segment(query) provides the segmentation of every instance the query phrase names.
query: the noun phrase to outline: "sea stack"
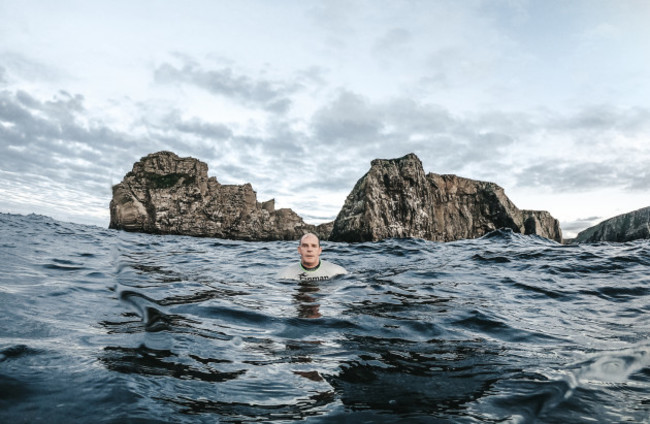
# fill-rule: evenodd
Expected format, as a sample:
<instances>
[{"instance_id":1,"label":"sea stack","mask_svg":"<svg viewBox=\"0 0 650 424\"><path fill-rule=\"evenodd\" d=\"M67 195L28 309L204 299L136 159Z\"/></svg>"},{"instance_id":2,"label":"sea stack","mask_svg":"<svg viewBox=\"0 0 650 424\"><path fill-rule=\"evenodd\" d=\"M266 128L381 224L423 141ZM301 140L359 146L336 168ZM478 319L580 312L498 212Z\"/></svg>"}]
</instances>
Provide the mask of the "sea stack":
<instances>
[{"instance_id":1,"label":"sea stack","mask_svg":"<svg viewBox=\"0 0 650 424\"><path fill-rule=\"evenodd\" d=\"M306 223L291 209L276 209L274 200L259 202L251 184L221 185L215 177L208 177L208 164L190 157L182 158L171 152L157 152L149 155L136 162L121 182L113 187L113 197L110 203L110 228L137 232L184 235L255 241L278 240L296 240L307 232L314 232L323 240L357 242L410 237L436 241L449 241L480 237L499 228L509 228L518 233L541 236L561 243L562 236L558 221L545 211L519 210L506 196L503 189L494 183L473 180L452 175L425 174L420 160L413 154L390 160L377 159L372 161L370 170L357 182L334 222L314 226Z\"/></svg>"},{"instance_id":2,"label":"sea stack","mask_svg":"<svg viewBox=\"0 0 650 424\"><path fill-rule=\"evenodd\" d=\"M370 170L357 182L336 219L329 240L351 242L374 241L393 237L397 238L412 237L436 241L449 241L476 238L499 228L511 228L514 232L530 235L534 234L559 242L563 241L559 222L546 211L519 210L507 197L501 187L494 183L473 180L452 175L425 174L421 161L412 153L401 158L389 160L376 159L372 161Z\"/></svg>"},{"instance_id":3,"label":"sea stack","mask_svg":"<svg viewBox=\"0 0 650 424\"><path fill-rule=\"evenodd\" d=\"M113 187L113 197L110 203L110 228L130 231L161 234L172 234L244 240L296 240L304 233L313 232L326 239L331 229L331 224L316 226L307 224L291 209L275 210L274 199L261 203L257 201L256 193L250 184L236 185L221 185L215 177L209 177L207 164L191 157L181 158L173 153L163 151L146 156L134 164L131 172L127 173L122 182Z\"/></svg>"}]
</instances>

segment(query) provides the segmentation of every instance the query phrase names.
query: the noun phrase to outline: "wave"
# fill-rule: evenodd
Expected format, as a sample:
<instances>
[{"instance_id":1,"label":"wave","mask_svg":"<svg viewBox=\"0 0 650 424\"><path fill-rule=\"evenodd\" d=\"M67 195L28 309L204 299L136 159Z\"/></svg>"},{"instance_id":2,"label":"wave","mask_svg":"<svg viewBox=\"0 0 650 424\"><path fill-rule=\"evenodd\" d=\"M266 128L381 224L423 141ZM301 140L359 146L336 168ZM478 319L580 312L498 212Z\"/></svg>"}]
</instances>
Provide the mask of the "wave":
<instances>
[{"instance_id":1,"label":"wave","mask_svg":"<svg viewBox=\"0 0 650 424\"><path fill-rule=\"evenodd\" d=\"M0 303L0 422L33 421L46 417L52 422L455 422L644 422L650 414L646 398L650 384L650 307L647 274L650 257L648 241L565 246L542 238L499 229L479 239L443 243L414 239L390 239L372 243L324 243L323 257L348 269L349 274L318 283L293 283L275 280L277 270L297 259L295 242L249 242L129 233L55 221L47 217L0 214Z\"/></svg>"}]
</instances>

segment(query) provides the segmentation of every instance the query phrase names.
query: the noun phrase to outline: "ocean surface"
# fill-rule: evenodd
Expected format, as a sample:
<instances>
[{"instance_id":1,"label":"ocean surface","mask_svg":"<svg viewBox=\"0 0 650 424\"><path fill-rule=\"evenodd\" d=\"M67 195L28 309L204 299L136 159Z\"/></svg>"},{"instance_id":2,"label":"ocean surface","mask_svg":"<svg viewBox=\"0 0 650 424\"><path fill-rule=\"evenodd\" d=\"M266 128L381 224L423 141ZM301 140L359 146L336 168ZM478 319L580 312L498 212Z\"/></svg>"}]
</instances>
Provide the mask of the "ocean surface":
<instances>
[{"instance_id":1,"label":"ocean surface","mask_svg":"<svg viewBox=\"0 0 650 424\"><path fill-rule=\"evenodd\" d=\"M479 239L445 243L407 239L355 244L325 242L323 258L348 268L350 274L319 283L280 282L274 275L282 267L297 260L297 242L244 242L214 239L137 234L61 222L46 217L0 214L0 423L250 423L599 423L650 422L650 242L565 246L540 238L499 230Z\"/></svg>"}]
</instances>

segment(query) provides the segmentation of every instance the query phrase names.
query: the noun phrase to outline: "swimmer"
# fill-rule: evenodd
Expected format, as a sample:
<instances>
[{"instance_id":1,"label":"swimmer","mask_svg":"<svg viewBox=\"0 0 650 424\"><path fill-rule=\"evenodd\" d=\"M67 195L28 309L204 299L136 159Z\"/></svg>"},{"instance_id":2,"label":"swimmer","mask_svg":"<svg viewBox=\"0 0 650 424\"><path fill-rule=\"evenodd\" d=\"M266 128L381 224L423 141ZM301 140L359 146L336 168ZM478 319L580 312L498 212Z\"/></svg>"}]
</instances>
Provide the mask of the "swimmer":
<instances>
[{"instance_id":1,"label":"swimmer","mask_svg":"<svg viewBox=\"0 0 650 424\"><path fill-rule=\"evenodd\" d=\"M301 259L299 263L292 265L281 270L277 277L281 279L291 279L303 281L315 281L326 280L337 275L347 274L347 271L342 267L337 265L320 259L322 251L318 237L312 233L307 233L300 238L298 249Z\"/></svg>"}]
</instances>

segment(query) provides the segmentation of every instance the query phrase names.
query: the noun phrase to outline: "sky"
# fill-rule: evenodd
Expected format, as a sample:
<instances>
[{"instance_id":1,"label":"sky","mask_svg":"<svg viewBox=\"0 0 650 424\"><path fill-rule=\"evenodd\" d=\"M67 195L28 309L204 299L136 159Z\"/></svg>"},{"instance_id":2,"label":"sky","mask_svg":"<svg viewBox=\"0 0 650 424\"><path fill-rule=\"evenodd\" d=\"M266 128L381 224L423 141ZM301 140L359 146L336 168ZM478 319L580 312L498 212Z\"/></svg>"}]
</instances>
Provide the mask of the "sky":
<instances>
[{"instance_id":1,"label":"sky","mask_svg":"<svg viewBox=\"0 0 650 424\"><path fill-rule=\"evenodd\" d=\"M358 179L368 171L373 158L391 159L415 152L427 173L450 174L499 184L519 209L547 210L560 221L565 239L607 218L650 205L650 24L650 0L326 0L150 0L70 1L0 0L0 212L43 214L60 220L107 227L112 189L143 155L165 150L207 162L210 175L223 184L253 184L259 202L275 198L276 208L290 207L309 223L333 221Z\"/></svg>"}]
</instances>

